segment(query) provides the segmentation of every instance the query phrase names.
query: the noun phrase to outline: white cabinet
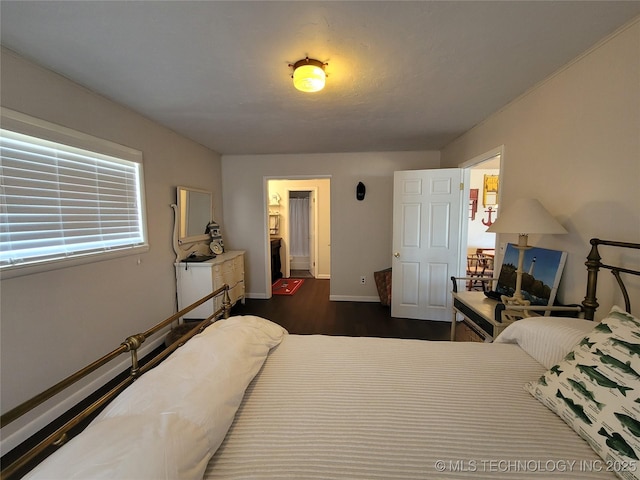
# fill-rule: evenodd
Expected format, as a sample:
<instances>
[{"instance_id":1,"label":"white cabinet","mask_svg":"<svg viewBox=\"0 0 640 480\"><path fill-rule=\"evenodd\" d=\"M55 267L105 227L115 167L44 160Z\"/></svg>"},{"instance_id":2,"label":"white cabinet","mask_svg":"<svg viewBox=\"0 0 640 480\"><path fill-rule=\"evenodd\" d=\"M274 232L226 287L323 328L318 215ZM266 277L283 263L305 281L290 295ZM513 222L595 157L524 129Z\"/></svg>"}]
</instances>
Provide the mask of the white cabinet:
<instances>
[{"instance_id":1,"label":"white cabinet","mask_svg":"<svg viewBox=\"0 0 640 480\"><path fill-rule=\"evenodd\" d=\"M204 262L192 263L179 262L175 263L177 283L178 309L181 310L220 287L226 283L230 288L229 292L231 303L235 304L238 300L244 300L245 294L244 271L244 251L230 251L219 255L215 258ZM222 298L215 298L215 305L212 300L201 305L184 316L185 319L204 319L210 316L216 310L222 306Z\"/></svg>"}]
</instances>

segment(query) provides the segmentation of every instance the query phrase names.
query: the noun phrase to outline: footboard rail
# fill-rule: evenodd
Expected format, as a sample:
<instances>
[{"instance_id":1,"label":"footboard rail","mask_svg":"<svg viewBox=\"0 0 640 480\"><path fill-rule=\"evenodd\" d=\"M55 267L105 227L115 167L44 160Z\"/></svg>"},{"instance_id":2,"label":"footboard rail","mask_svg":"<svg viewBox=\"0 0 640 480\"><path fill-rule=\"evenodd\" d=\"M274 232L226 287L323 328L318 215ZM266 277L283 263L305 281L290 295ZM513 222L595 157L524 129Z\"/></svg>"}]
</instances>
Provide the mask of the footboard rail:
<instances>
[{"instance_id":1,"label":"footboard rail","mask_svg":"<svg viewBox=\"0 0 640 480\"><path fill-rule=\"evenodd\" d=\"M143 332L129 336L115 349L44 391L7 412L0 417L0 428L11 423L80 380L113 360L123 353L130 352L131 356L131 365L127 377L51 434L31 448L6 467L3 462L0 478L4 479L9 478L52 445L61 447L68 439L68 432L108 403L141 375L154 367L187 341L219 318L229 318L231 306L229 294L229 287L226 283L220 288ZM200 322L194 324L193 328L141 367L138 361L138 350L145 340L178 320L186 314L206 302L221 296L223 305L211 315Z\"/></svg>"}]
</instances>

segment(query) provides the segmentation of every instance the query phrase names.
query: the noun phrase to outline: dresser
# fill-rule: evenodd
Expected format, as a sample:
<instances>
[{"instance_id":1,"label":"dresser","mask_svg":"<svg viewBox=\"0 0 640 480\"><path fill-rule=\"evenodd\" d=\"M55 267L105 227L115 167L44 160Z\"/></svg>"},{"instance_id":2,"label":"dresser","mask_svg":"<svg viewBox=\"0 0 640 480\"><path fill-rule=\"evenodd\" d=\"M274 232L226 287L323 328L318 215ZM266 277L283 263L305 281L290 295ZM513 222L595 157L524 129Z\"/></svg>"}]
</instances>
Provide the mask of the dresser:
<instances>
[{"instance_id":1,"label":"dresser","mask_svg":"<svg viewBox=\"0 0 640 480\"><path fill-rule=\"evenodd\" d=\"M245 295L244 268L244 251L228 251L210 260L202 262L179 262L175 264L177 283L178 310L186 307L227 283L230 288L229 293L232 305L239 300L244 301ZM213 300L201 305L187 314L183 319L205 319L222 306L222 298L215 298L215 307Z\"/></svg>"}]
</instances>

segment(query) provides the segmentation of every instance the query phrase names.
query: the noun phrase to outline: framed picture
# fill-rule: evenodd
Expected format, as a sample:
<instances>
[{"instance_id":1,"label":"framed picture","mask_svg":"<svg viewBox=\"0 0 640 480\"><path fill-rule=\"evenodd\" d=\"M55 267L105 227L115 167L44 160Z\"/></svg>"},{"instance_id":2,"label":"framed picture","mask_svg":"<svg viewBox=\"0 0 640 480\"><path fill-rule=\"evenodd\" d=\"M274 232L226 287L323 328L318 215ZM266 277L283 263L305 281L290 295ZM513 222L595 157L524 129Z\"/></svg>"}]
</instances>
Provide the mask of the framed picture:
<instances>
[{"instance_id":1,"label":"framed picture","mask_svg":"<svg viewBox=\"0 0 640 480\"><path fill-rule=\"evenodd\" d=\"M498 201L499 179L499 175L484 175L483 188L483 207L493 206L497 205Z\"/></svg>"},{"instance_id":2,"label":"framed picture","mask_svg":"<svg viewBox=\"0 0 640 480\"><path fill-rule=\"evenodd\" d=\"M553 306L567 256L566 252L535 247L525 250L522 281L522 294L525 300L529 300L532 305L540 305ZM502 295L513 296L515 289L517 268L519 252L512 243L507 245L496 288L496 292Z\"/></svg>"}]
</instances>

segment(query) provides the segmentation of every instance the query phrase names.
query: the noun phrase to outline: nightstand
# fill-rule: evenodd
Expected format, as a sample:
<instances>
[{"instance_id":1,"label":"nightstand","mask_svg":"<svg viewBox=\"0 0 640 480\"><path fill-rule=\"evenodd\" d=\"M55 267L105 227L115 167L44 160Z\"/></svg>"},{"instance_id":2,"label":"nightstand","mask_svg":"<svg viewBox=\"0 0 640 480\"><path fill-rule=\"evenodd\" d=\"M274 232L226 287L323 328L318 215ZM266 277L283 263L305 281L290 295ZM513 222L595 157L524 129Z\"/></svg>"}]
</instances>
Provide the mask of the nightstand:
<instances>
[{"instance_id":1,"label":"nightstand","mask_svg":"<svg viewBox=\"0 0 640 480\"><path fill-rule=\"evenodd\" d=\"M583 310L580 305L532 306L515 306L511 305L507 307L502 303L496 300L488 298L483 292L475 291L457 291L456 281L461 279L466 281L467 277L452 277L453 285L453 313L451 331L451 341L466 341L491 342L506 328L512 323L523 318L547 315L578 317L582 314ZM457 313L462 315L464 320L457 322Z\"/></svg>"},{"instance_id":2,"label":"nightstand","mask_svg":"<svg viewBox=\"0 0 640 480\"><path fill-rule=\"evenodd\" d=\"M487 298L483 292L477 291L462 291L460 292L453 292L453 314L451 330L451 341L457 340L464 341L492 342L512 321L501 322L495 321L496 307L500 302ZM462 322L457 322L457 314L459 313L464 317Z\"/></svg>"}]
</instances>

